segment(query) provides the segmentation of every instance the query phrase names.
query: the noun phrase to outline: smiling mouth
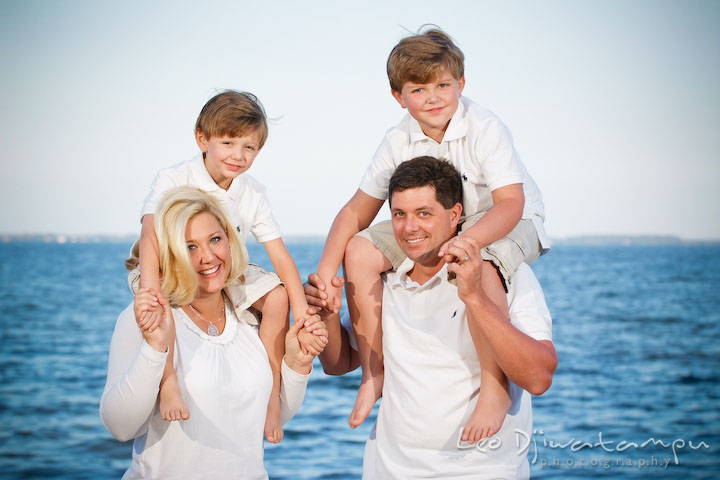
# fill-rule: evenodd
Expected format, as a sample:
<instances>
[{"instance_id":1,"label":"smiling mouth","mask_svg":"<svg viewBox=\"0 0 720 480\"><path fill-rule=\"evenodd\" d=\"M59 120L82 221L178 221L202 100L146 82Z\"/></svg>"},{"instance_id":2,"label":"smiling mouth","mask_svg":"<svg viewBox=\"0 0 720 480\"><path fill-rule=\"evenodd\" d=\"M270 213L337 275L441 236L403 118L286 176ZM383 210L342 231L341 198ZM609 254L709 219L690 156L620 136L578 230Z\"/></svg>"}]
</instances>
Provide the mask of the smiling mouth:
<instances>
[{"instance_id":1,"label":"smiling mouth","mask_svg":"<svg viewBox=\"0 0 720 480\"><path fill-rule=\"evenodd\" d=\"M408 239L407 238L406 243L413 244L417 244L423 241L425 239L423 238L417 238L415 239Z\"/></svg>"},{"instance_id":2,"label":"smiling mouth","mask_svg":"<svg viewBox=\"0 0 720 480\"><path fill-rule=\"evenodd\" d=\"M214 267L200 272L199 273L206 276L211 275L215 273L219 270L220 266L221 265L218 265Z\"/></svg>"}]
</instances>

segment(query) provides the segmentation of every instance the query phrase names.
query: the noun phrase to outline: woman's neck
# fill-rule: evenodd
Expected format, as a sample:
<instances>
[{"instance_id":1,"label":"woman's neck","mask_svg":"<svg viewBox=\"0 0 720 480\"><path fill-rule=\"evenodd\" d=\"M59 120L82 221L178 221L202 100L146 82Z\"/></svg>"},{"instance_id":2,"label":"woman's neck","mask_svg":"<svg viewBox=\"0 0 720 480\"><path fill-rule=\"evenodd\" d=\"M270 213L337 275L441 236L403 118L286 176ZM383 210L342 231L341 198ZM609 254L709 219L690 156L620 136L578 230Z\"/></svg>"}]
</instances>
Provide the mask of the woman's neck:
<instances>
[{"instance_id":1,"label":"woman's neck","mask_svg":"<svg viewBox=\"0 0 720 480\"><path fill-rule=\"evenodd\" d=\"M224 299L221 291L212 294L204 295L198 295L191 303L192 307L204 317L211 318L220 314L224 308Z\"/></svg>"}]
</instances>

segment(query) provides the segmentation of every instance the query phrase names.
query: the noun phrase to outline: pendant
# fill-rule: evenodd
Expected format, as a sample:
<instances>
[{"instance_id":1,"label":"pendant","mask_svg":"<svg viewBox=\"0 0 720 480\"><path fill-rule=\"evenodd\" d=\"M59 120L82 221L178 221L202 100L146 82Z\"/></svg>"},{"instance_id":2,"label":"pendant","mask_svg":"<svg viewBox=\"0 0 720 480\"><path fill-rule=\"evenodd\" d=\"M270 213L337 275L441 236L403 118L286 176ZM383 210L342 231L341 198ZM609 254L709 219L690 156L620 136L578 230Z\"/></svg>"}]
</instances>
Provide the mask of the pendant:
<instances>
[{"instance_id":1,"label":"pendant","mask_svg":"<svg viewBox=\"0 0 720 480\"><path fill-rule=\"evenodd\" d=\"M207 331L208 335L214 337L219 335L219 331L217 327L215 325L211 324L210 324Z\"/></svg>"}]
</instances>

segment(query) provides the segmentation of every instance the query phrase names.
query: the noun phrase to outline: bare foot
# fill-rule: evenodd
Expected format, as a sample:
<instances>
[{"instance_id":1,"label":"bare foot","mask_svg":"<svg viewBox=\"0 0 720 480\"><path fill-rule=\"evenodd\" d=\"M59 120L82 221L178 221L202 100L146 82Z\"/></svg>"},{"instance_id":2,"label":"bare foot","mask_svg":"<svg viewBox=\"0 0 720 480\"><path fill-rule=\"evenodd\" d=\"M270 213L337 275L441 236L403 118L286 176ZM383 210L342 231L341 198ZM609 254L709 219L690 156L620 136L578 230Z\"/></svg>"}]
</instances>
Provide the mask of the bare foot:
<instances>
[{"instance_id":1,"label":"bare foot","mask_svg":"<svg viewBox=\"0 0 720 480\"><path fill-rule=\"evenodd\" d=\"M280 443L284 436L280 419L280 400L279 395L276 394L271 396L268 406L264 430L265 437L268 442L275 443Z\"/></svg>"},{"instance_id":2,"label":"bare foot","mask_svg":"<svg viewBox=\"0 0 720 480\"><path fill-rule=\"evenodd\" d=\"M351 428L355 428L364 422L369 415L373 407L382 394L382 389L384 377L384 372L363 380L358 391L354 407L349 418L349 424Z\"/></svg>"},{"instance_id":3,"label":"bare foot","mask_svg":"<svg viewBox=\"0 0 720 480\"><path fill-rule=\"evenodd\" d=\"M189 411L182 398L177 381L176 375L172 375L165 380L161 386L160 391L160 411L163 419L167 421L186 420L190 417Z\"/></svg>"},{"instance_id":4,"label":"bare foot","mask_svg":"<svg viewBox=\"0 0 720 480\"><path fill-rule=\"evenodd\" d=\"M489 438L500 430L506 415L511 405L511 401L508 392L502 389L496 388L485 388L481 387L478 397L478 401L474 410L462 432L461 440L471 443L475 443L485 438Z\"/></svg>"}]
</instances>

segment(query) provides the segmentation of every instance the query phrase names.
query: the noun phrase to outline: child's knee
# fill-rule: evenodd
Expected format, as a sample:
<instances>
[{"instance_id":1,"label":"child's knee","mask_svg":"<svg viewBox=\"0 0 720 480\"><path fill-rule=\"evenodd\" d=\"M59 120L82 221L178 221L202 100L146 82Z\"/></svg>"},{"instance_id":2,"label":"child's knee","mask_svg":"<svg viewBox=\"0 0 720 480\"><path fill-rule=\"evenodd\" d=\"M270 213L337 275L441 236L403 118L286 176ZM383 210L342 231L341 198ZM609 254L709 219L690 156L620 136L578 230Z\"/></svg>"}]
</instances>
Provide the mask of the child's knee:
<instances>
[{"instance_id":1,"label":"child's knee","mask_svg":"<svg viewBox=\"0 0 720 480\"><path fill-rule=\"evenodd\" d=\"M367 271L377 271L378 274L386 270L383 267L385 263L389 263L384 254L371 242L368 239L354 235L348 243L345 250L344 264L345 269L352 270L361 269Z\"/></svg>"}]
</instances>

